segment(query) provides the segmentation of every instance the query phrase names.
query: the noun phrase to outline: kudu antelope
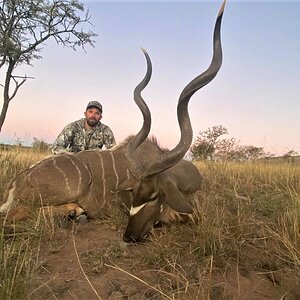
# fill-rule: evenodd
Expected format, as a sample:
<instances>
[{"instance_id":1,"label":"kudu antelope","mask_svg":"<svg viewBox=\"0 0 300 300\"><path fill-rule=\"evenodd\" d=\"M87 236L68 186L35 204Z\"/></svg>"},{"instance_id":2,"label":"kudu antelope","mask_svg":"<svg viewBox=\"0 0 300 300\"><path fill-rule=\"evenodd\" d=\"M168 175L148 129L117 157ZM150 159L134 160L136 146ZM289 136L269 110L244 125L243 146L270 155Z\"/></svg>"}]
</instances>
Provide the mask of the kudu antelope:
<instances>
[{"instance_id":1,"label":"kudu antelope","mask_svg":"<svg viewBox=\"0 0 300 300\"><path fill-rule=\"evenodd\" d=\"M136 136L130 137L121 144L109 150L97 151L84 151L73 154L64 154L44 159L16 176L9 184L4 194L4 200L0 208L0 213L7 214L8 219L21 219L34 207L52 206L54 211L67 215L71 213L77 216L84 213L93 218L101 217L117 196L128 205L130 209L128 224L123 239L127 242L141 240L149 231L152 226L160 221L168 222L176 215L192 213L192 206L190 202L196 192L200 189L202 178L197 169L193 164L183 159L191 144L193 134L187 107L191 96L198 90L210 82L217 75L222 63L222 54L220 34L221 23L225 0L219 12L215 26L213 40L213 57L210 65L207 70L190 82L183 90L178 101L177 112L181 135L180 141L175 148L169 151L161 149L157 144L155 140L147 138L151 127L151 117L150 112L141 95L142 90L146 87L151 77L152 67L148 54L143 50L147 61L147 72L141 83L135 88L134 99L143 114L143 126Z\"/></svg>"}]
</instances>

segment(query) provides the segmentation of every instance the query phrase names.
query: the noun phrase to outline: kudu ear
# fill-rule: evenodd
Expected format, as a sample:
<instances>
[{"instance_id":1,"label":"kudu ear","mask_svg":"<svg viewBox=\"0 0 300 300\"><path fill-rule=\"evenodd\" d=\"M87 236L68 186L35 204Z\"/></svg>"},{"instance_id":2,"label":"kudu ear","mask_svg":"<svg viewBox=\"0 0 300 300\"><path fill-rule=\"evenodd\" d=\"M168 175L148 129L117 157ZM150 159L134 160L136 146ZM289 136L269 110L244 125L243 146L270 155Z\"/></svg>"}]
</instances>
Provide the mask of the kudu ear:
<instances>
[{"instance_id":1,"label":"kudu ear","mask_svg":"<svg viewBox=\"0 0 300 300\"><path fill-rule=\"evenodd\" d=\"M193 212L192 206L191 205L187 200L187 199L178 188L176 184L177 183L170 179L168 179L164 181L163 188L167 204L173 209L178 212L181 213L189 214Z\"/></svg>"}]
</instances>

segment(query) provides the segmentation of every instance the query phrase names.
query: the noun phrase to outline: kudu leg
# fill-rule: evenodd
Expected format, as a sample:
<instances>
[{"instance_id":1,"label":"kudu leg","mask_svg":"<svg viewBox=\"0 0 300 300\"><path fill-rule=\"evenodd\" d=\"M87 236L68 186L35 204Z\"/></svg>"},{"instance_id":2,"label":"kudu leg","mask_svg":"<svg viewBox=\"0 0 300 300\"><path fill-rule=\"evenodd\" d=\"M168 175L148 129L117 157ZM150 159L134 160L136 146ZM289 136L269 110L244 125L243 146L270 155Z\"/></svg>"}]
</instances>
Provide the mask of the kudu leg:
<instances>
[{"instance_id":1,"label":"kudu leg","mask_svg":"<svg viewBox=\"0 0 300 300\"><path fill-rule=\"evenodd\" d=\"M7 213L6 220L9 222L15 222L23 220L27 218L31 209L30 206L19 206L17 207L12 209Z\"/></svg>"},{"instance_id":2,"label":"kudu leg","mask_svg":"<svg viewBox=\"0 0 300 300\"><path fill-rule=\"evenodd\" d=\"M43 216L48 217L54 216L61 217L70 217L75 218L83 214L84 210L76 203L70 203L66 204L57 206L46 206L38 209ZM23 220L25 220L28 216L32 209L30 206L26 206L22 205L17 207L10 210L7 215L6 220L10 222L12 221L15 222Z\"/></svg>"},{"instance_id":3,"label":"kudu leg","mask_svg":"<svg viewBox=\"0 0 300 300\"><path fill-rule=\"evenodd\" d=\"M45 216L55 216L68 217L75 218L83 214L84 212L84 210L76 203L69 203L67 204L60 205L58 206L52 206L44 207L40 208L40 209Z\"/></svg>"}]
</instances>

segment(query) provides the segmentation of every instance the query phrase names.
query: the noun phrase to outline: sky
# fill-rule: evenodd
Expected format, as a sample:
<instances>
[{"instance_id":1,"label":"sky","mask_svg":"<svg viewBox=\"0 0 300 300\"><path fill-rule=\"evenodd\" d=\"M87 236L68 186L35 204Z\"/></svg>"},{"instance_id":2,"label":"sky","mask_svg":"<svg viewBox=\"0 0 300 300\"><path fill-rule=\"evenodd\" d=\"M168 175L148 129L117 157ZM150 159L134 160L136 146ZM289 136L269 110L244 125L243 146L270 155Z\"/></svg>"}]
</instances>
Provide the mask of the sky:
<instances>
[{"instance_id":1,"label":"sky","mask_svg":"<svg viewBox=\"0 0 300 300\"><path fill-rule=\"evenodd\" d=\"M146 72L146 61L139 47L144 47L150 55L153 66L152 79L142 94L152 113L151 134L156 136L163 147L174 148L180 136L176 113L176 107L179 95L186 84L205 70L210 63L212 52L212 32L221 1L83 1L90 13L92 26L86 27L97 34L95 48L87 47L85 52L80 49L76 51L58 46L52 41L48 41L41 52L42 59L32 62L33 66L22 66L15 74L31 76L35 78L26 82L12 101L0 137L0 143L7 142L14 143L17 139L30 146L34 136L51 144L66 124L82 118L88 101L99 100L103 106L103 123L111 127L118 143L122 141L127 135L137 133L142 125L142 117L133 100L133 91ZM300 127L300 40L299 36L300 20L300 1L241 1L227 0L222 26L223 64L216 78L192 97L188 106L195 138L202 131L216 125L224 125L229 131L228 138L234 137L243 145L259 146L278 156L292 149L300 153L300 137L298 131Z\"/></svg>"}]
</instances>

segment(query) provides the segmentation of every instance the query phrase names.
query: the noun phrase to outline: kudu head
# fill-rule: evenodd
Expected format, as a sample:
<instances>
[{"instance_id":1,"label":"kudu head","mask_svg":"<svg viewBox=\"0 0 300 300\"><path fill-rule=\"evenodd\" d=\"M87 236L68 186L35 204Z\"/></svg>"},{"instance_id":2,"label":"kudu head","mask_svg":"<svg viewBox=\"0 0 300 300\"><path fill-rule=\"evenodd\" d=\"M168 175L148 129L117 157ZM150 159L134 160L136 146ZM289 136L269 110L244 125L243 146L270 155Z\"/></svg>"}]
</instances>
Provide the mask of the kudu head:
<instances>
[{"instance_id":1,"label":"kudu head","mask_svg":"<svg viewBox=\"0 0 300 300\"><path fill-rule=\"evenodd\" d=\"M163 211L167 205L179 213L188 214L192 212L192 208L190 204L182 198L180 191L178 189L178 182L172 178L172 170L182 159L188 150L192 142L193 133L188 111L188 104L191 97L194 93L214 79L220 69L222 62L222 53L220 33L221 23L225 4L225 0L220 9L215 25L213 37L213 55L211 63L207 70L192 80L183 90L179 98L177 108L177 114L181 135L179 143L171 151L164 151L145 141L149 133L151 125L151 116L148 108L141 96L141 92L149 82L151 75L151 62L147 53L143 50L147 60L147 73L145 77L135 90L134 95L135 102L139 107L143 114L144 122L143 126L139 133L129 142L125 148L125 154L128 161L128 168L132 176L125 182L121 183L118 189L120 191L127 191L132 194L132 203L130 211L129 221L123 238L126 242L133 241L139 241L149 232L150 228L158 222Z\"/></svg>"}]
</instances>

